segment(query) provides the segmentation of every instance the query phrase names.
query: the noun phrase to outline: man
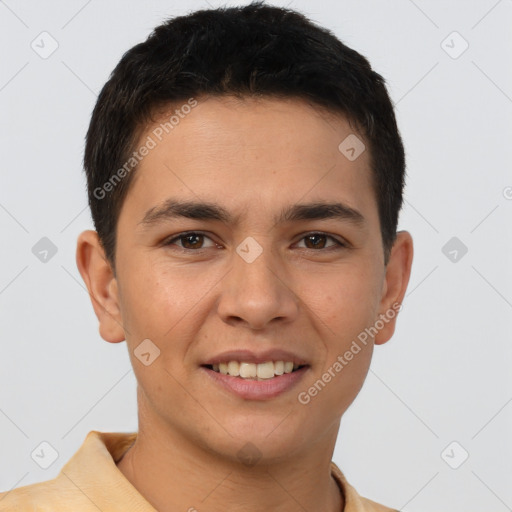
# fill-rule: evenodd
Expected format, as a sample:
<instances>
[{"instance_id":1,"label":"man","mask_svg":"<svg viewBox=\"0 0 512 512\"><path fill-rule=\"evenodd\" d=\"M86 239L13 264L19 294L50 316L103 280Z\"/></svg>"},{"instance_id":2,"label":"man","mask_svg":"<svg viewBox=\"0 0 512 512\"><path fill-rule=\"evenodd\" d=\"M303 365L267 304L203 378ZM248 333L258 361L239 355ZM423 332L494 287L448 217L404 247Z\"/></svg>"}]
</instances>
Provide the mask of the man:
<instances>
[{"instance_id":1,"label":"man","mask_svg":"<svg viewBox=\"0 0 512 512\"><path fill-rule=\"evenodd\" d=\"M391 509L360 496L331 460L342 416L362 388L375 346L390 340L409 279L413 251L410 233L396 231L405 173L404 151L384 79L372 70L367 60L295 11L255 3L242 8L203 10L168 21L123 56L98 98L87 135L84 163L88 181L89 202L96 230L82 232L77 243L77 265L89 291L102 338L111 343L126 341L138 384L139 433L89 433L82 447L54 480L22 487L0 495L0 510L147 511L387 511Z\"/></svg>"}]
</instances>

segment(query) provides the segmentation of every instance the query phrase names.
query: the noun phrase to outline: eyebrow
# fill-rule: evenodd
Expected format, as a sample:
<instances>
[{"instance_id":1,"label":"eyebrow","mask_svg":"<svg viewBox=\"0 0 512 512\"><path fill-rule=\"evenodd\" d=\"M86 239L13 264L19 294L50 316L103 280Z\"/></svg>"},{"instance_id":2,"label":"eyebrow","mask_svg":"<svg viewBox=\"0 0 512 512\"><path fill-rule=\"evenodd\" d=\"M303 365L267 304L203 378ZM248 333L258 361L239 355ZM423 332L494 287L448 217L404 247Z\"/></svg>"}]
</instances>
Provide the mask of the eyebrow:
<instances>
[{"instance_id":1,"label":"eyebrow","mask_svg":"<svg viewBox=\"0 0 512 512\"><path fill-rule=\"evenodd\" d=\"M167 200L160 206L150 208L139 223L144 228L169 220L180 218L209 221L218 221L228 224L237 224L240 216L234 216L227 210L221 206L214 203L177 200L172 198ZM336 219L348 222L356 226L364 226L366 219L359 211L340 202L316 202L297 204L286 207L274 218L276 224L306 220Z\"/></svg>"}]
</instances>

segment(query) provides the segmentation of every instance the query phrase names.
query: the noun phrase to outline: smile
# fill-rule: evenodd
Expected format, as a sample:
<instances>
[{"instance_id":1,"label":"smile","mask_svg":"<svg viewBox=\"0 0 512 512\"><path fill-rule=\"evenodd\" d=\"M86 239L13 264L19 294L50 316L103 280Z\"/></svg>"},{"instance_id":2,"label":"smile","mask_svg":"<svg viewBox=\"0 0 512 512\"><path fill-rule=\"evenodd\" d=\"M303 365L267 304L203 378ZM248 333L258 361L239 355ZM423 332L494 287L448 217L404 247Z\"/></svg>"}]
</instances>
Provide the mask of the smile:
<instances>
[{"instance_id":1,"label":"smile","mask_svg":"<svg viewBox=\"0 0 512 512\"><path fill-rule=\"evenodd\" d=\"M257 364L248 362L230 361L211 365L207 365L208 368L223 375L228 375L234 377L239 377L243 379L256 380L262 380L271 379L285 374L289 374L303 366L295 364L291 361L269 361Z\"/></svg>"},{"instance_id":2,"label":"smile","mask_svg":"<svg viewBox=\"0 0 512 512\"><path fill-rule=\"evenodd\" d=\"M303 379L310 369L310 365L295 365L291 362L277 361L269 361L261 363L250 363L233 361L222 363L200 366L205 376L213 383L231 394L234 394L245 400L269 400L275 398L284 393L292 390Z\"/></svg>"}]
</instances>

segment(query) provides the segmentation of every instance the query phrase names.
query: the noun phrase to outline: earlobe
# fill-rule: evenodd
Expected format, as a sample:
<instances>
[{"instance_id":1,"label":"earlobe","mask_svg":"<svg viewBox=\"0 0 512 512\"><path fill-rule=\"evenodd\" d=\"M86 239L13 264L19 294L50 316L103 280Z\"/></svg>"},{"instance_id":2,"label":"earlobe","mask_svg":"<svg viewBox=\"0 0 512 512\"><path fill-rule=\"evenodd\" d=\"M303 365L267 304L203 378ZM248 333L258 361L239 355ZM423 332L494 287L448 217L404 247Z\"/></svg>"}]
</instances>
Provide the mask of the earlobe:
<instances>
[{"instance_id":1,"label":"earlobe","mask_svg":"<svg viewBox=\"0 0 512 512\"><path fill-rule=\"evenodd\" d=\"M399 231L392 248L386 271L378 318L383 326L375 336L374 343L377 345L387 342L392 336L394 332L398 313L401 308L402 303L409 281L412 266L413 254L413 243L411 235L406 231Z\"/></svg>"},{"instance_id":2,"label":"earlobe","mask_svg":"<svg viewBox=\"0 0 512 512\"><path fill-rule=\"evenodd\" d=\"M80 234L77 241L76 260L78 269L87 287L95 313L99 322L99 331L102 338L106 341L113 343L117 343L125 340L118 294L117 281L99 240L97 232L92 230L87 230Z\"/></svg>"}]
</instances>

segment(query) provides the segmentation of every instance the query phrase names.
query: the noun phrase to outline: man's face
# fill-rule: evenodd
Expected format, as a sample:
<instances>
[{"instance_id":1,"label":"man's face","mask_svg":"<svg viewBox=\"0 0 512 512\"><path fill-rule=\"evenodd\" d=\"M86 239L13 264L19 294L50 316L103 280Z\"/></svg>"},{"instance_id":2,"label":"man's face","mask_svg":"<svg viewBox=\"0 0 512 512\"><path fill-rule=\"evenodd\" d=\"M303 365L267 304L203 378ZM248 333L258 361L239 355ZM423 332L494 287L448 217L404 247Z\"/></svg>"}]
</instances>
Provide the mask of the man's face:
<instances>
[{"instance_id":1,"label":"man's face","mask_svg":"<svg viewBox=\"0 0 512 512\"><path fill-rule=\"evenodd\" d=\"M116 287L122 324L147 419L214 451L232 457L250 440L266 458L305 454L318 441L335 438L341 416L355 398L366 377L373 349L373 340L358 344L361 350L305 405L305 393L352 345L364 329L372 325L389 306L383 300L387 285L376 199L372 188L369 151L364 151L353 161L337 148L354 131L342 117L330 117L298 100L202 99L141 161L119 216L116 253ZM217 363L233 361L243 363L290 361L300 365L293 373L262 380L246 380L215 371ZM152 359L154 343L161 353L148 367L135 354L143 339ZM166 207L176 202L208 203L212 208L185 212ZM308 209L311 204L342 204L335 215L326 215L326 208ZM158 121L141 138L141 143L154 133ZM253 366L243 366L250 376ZM218 215L216 209L225 213L228 219ZM261 373L273 370L266 364ZM279 373L280 362L272 367Z\"/></svg>"}]
</instances>

